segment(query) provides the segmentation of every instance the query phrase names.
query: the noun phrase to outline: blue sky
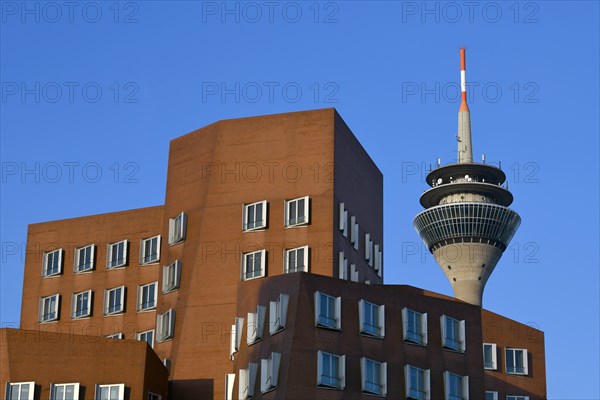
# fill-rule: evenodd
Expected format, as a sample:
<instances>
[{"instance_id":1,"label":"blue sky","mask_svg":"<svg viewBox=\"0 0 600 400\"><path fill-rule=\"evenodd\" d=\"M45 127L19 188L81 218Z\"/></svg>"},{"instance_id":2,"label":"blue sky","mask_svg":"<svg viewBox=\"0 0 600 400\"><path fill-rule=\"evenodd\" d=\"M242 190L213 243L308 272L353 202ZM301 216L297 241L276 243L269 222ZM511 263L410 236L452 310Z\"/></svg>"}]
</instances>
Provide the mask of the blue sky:
<instances>
[{"instance_id":1,"label":"blue sky","mask_svg":"<svg viewBox=\"0 0 600 400\"><path fill-rule=\"evenodd\" d=\"M1 218L0 320L3 326L18 325L27 224L32 223L163 204L169 140L221 119L335 106L385 175L385 283L403 283L451 295L451 287L412 227L412 219L421 209L417 199L426 186L422 177L438 156L443 163L454 162L458 104L459 48L466 45L475 159L485 152L487 162L502 164L515 198L513 205L524 221L487 285L483 305L490 310L545 331L549 399L599 399L599 139L599 2L543 1L521 2L242 2L81 2L77 3L1 1Z\"/></svg>"}]
</instances>

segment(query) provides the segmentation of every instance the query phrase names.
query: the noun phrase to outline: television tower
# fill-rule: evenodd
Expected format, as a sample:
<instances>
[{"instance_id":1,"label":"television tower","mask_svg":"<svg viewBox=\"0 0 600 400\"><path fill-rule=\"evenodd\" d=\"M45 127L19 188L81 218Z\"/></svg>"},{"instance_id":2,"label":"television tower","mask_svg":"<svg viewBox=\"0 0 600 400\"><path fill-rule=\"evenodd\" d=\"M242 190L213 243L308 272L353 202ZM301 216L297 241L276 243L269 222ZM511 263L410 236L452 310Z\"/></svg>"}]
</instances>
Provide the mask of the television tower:
<instances>
[{"instance_id":1,"label":"television tower","mask_svg":"<svg viewBox=\"0 0 600 400\"><path fill-rule=\"evenodd\" d=\"M458 163L439 166L428 173L425 181L432 187L421 194L420 203L426 209L415 217L413 224L452 286L456 298L481 307L483 291L486 283L521 222L519 215L507 207L513 202L513 196L503 184L507 178L502 170L491 165L473 162L470 115L466 95L466 72L465 49L460 48L461 70L461 92L462 99L458 115Z\"/></svg>"}]
</instances>

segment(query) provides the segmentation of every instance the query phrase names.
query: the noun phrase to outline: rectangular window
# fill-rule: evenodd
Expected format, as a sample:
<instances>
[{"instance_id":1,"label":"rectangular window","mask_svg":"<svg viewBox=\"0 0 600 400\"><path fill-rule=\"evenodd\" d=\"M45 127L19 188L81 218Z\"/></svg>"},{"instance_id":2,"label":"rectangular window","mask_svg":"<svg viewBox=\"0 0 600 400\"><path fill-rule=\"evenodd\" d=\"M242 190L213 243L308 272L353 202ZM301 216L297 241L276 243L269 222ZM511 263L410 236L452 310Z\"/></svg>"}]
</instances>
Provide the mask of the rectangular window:
<instances>
[{"instance_id":1,"label":"rectangular window","mask_svg":"<svg viewBox=\"0 0 600 400\"><path fill-rule=\"evenodd\" d=\"M78 293L72 295L72 308L71 315L72 319L82 318L91 316L92 305L92 290L82 292Z\"/></svg>"},{"instance_id":2,"label":"rectangular window","mask_svg":"<svg viewBox=\"0 0 600 400\"><path fill-rule=\"evenodd\" d=\"M24 382L20 383L6 383L6 399L15 400L34 400L35 382Z\"/></svg>"},{"instance_id":3,"label":"rectangular window","mask_svg":"<svg viewBox=\"0 0 600 400\"><path fill-rule=\"evenodd\" d=\"M424 370L411 365L405 365L404 372L405 370L406 394L406 398L414 400L428 400L431 398L430 383L430 370Z\"/></svg>"},{"instance_id":4,"label":"rectangular window","mask_svg":"<svg viewBox=\"0 0 600 400\"><path fill-rule=\"evenodd\" d=\"M95 390L95 400L120 400L124 399L124 384L110 384L108 385L96 385Z\"/></svg>"},{"instance_id":5,"label":"rectangular window","mask_svg":"<svg viewBox=\"0 0 600 400\"><path fill-rule=\"evenodd\" d=\"M79 400L79 383L72 383L68 384L50 384L50 400Z\"/></svg>"},{"instance_id":6,"label":"rectangular window","mask_svg":"<svg viewBox=\"0 0 600 400\"><path fill-rule=\"evenodd\" d=\"M181 265L181 260L177 260L172 263L168 265L163 267L163 275L162 292L167 293L178 289L180 285Z\"/></svg>"},{"instance_id":7,"label":"rectangular window","mask_svg":"<svg viewBox=\"0 0 600 400\"><path fill-rule=\"evenodd\" d=\"M150 400L160 400L163 398L159 395L151 392L148 392L148 396L147 399Z\"/></svg>"},{"instance_id":8,"label":"rectangular window","mask_svg":"<svg viewBox=\"0 0 600 400\"><path fill-rule=\"evenodd\" d=\"M45 297L40 299L38 322L46 322L58 320L59 312L59 300L60 298L59 293L51 296Z\"/></svg>"},{"instance_id":9,"label":"rectangular window","mask_svg":"<svg viewBox=\"0 0 600 400\"><path fill-rule=\"evenodd\" d=\"M249 231L266 228L267 224L267 204L266 200L260 202L249 204L243 205L243 231Z\"/></svg>"},{"instance_id":10,"label":"rectangular window","mask_svg":"<svg viewBox=\"0 0 600 400\"><path fill-rule=\"evenodd\" d=\"M258 364L254 363L249 363L247 369L239 369L239 383L238 387L240 400L247 400L253 398L254 396L257 374L258 368Z\"/></svg>"},{"instance_id":11,"label":"rectangular window","mask_svg":"<svg viewBox=\"0 0 600 400\"><path fill-rule=\"evenodd\" d=\"M287 316L287 311L289 300L289 294L280 294L279 298L275 301L270 301L270 318L269 329L271 335L275 334L285 329Z\"/></svg>"},{"instance_id":12,"label":"rectangular window","mask_svg":"<svg viewBox=\"0 0 600 400\"><path fill-rule=\"evenodd\" d=\"M374 270L377 271L379 276L381 277L382 263L382 250L381 252L379 243L374 245L374 250L373 254L374 258Z\"/></svg>"},{"instance_id":13,"label":"rectangular window","mask_svg":"<svg viewBox=\"0 0 600 400\"><path fill-rule=\"evenodd\" d=\"M403 324L403 333L404 341L407 342L422 345L427 345L428 341L427 329L427 314L423 312L423 314L407 308L403 308L402 312Z\"/></svg>"},{"instance_id":14,"label":"rectangular window","mask_svg":"<svg viewBox=\"0 0 600 400\"><path fill-rule=\"evenodd\" d=\"M177 216L177 217L169 219L169 245L173 245L184 241L186 236L187 224L187 215L184 211Z\"/></svg>"},{"instance_id":15,"label":"rectangular window","mask_svg":"<svg viewBox=\"0 0 600 400\"><path fill-rule=\"evenodd\" d=\"M123 339L123 333L121 332L117 332L119 333L116 333L106 336L106 338L115 339Z\"/></svg>"},{"instance_id":16,"label":"rectangular window","mask_svg":"<svg viewBox=\"0 0 600 400\"><path fill-rule=\"evenodd\" d=\"M124 312L125 298L125 287L123 286L105 290L104 297L104 314L107 315L118 314Z\"/></svg>"},{"instance_id":17,"label":"rectangular window","mask_svg":"<svg viewBox=\"0 0 600 400\"><path fill-rule=\"evenodd\" d=\"M261 392L264 393L276 389L278 382L278 376L279 368L281 357L281 353L276 352L272 352L268 359L261 359Z\"/></svg>"},{"instance_id":18,"label":"rectangular window","mask_svg":"<svg viewBox=\"0 0 600 400\"><path fill-rule=\"evenodd\" d=\"M529 400L529 396L513 395L507 395L506 400Z\"/></svg>"},{"instance_id":19,"label":"rectangular window","mask_svg":"<svg viewBox=\"0 0 600 400\"><path fill-rule=\"evenodd\" d=\"M256 313L248 313L247 328L247 344L251 345L261 340L263 336L264 326L266 315L266 307L258 305Z\"/></svg>"},{"instance_id":20,"label":"rectangular window","mask_svg":"<svg viewBox=\"0 0 600 400\"><path fill-rule=\"evenodd\" d=\"M297 248L288 250L284 250L285 254L284 263L284 273L303 272L308 272L309 254L309 250L308 246L304 246Z\"/></svg>"},{"instance_id":21,"label":"rectangular window","mask_svg":"<svg viewBox=\"0 0 600 400\"><path fill-rule=\"evenodd\" d=\"M441 315L442 341L443 348L461 352L465 352L465 320L460 321L445 315Z\"/></svg>"},{"instance_id":22,"label":"rectangular window","mask_svg":"<svg viewBox=\"0 0 600 400\"><path fill-rule=\"evenodd\" d=\"M42 276L44 277L57 275L62 272L62 256L63 250L61 249L43 253L43 265Z\"/></svg>"},{"instance_id":23,"label":"rectangular window","mask_svg":"<svg viewBox=\"0 0 600 400\"><path fill-rule=\"evenodd\" d=\"M155 309L157 300L157 292L158 282L155 282L143 285L138 287L137 308L138 311L142 311Z\"/></svg>"},{"instance_id":24,"label":"rectangular window","mask_svg":"<svg viewBox=\"0 0 600 400\"><path fill-rule=\"evenodd\" d=\"M89 271L94 269L95 245L88 245L88 246L77 248L75 249L74 272L82 272Z\"/></svg>"},{"instance_id":25,"label":"rectangular window","mask_svg":"<svg viewBox=\"0 0 600 400\"><path fill-rule=\"evenodd\" d=\"M153 349L154 341L154 330L149 330L147 331L141 332L136 334L137 341L138 340L147 342Z\"/></svg>"},{"instance_id":26,"label":"rectangular window","mask_svg":"<svg viewBox=\"0 0 600 400\"><path fill-rule=\"evenodd\" d=\"M444 380L445 400L469 400L469 395L468 376L462 376L452 373L448 371L445 371L443 376Z\"/></svg>"},{"instance_id":27,"label":"rectangular window","mask_svg":"<svg viewBox=\"0 0 600 400\"><path fill-rule=\"evenodd\" d=\"M265 260L266 250L260 250L254 252L242 254L242 280L248 280L254 278L261 277L265 277Z\"/></svg>"},{"instance_id":28,"label":"rectangular window","mask_svg":"<svg viewBox=\"0 0 600 400\"><path fill-rule=\"evenodd\" d=\"M321 387L340 389L344 389L345 385L345 356L341 356L320 351L318 351L317 385Z\"/></svg>"},{"instance_id":29,"label":"rectangular window","mask_svg":"<svg viewBox=\"0 0 600 400\"><path fill-rule=\"evenodd\" d=\"M344 237L348 238L348 212L345 208L345 204L340 202L339 207L339 229L342 233Z\"/></svg>"},{"instance_id":30,"label":"rectangular window","mask_svg":"<svg viewBox=\"0 0 600 400\"><path fill-rule=\"evenodd\" d=\"M361 364L362 392L384 396L387 394L387 363L382 363L363 357L361 357Z\"/></svg>"},{"instance_id":31,"label":"rectangular window","mask_svg":"<svg viewBox=\"0 0 600 400\"><path fill-rule=\"evenodd\" d=\"M285 226L288 227L305 225L309 223L309 196L304 197L288 201L285 202L285 209L286 211Z\"/></svg>"},{"instance_id":32,"label":"rectangular window","mask_svg":"<svg viewBox=\"0 0 600 400\"><path fill-rule=\"evenodd\" d=\"M359 225L356 221L356 217L355 216L351 216L350 221L351 219L351 225L350 240L353 245L355 250L359 251Z\"/></svg>"},{"instance_id":33,"label":"rectangular window","mask_svg":"<svg viewBox=\"0 0 600 400\"><path fill-rule=\"evenodd\" d=\"M528 375L528 368L527 349L506 348L505 354L506 366L506 370L507 374Z\"/></svg>"},{"instance_id":34,"label":"rectangular window","mask_svg":"<svg viewBox=\"0 0 600 400\"><path fill-rule=\"evenodd\" d=\"M497 353L496 344L484 343L483 346L484 369L495 370L497 369Z\"/></svg>"},{"instance_id":35,"label":"rectangular window","mask_svg":"<svg viewBox=\"0 0 600 400\"><path fill-rule=\"evenodd\" d=\"M360 299L359 304L359 319L360 333L381 338L385 336L385 305L377 305Z\"/></svg>"},{"instance_id":36,"label":"rectangular window","mask_svg":"<svg viewBox=\"0 0 600 400\"><path fill-rule=\"evenodd\" d=\"M127 239L122 241L108 244L107 255L107 268L109 269L121 267L125 266L127 263L127 257L128 243Z\"/></svg>"},{"instance_id":37,"label":"rectangular window","mask_svg":"<svg viewBox=\"0 0 600 400\"><path fill-rule=\"evenodd\" d=\"M346 259L343 251L340 251L339 254L338 264L339 272L339 278L341 279L348 280L348 260Z\"/></svg>"},{"instance_id":38,"label":"rectangular window","mask_svg":"<svg viewBox=\"0 0 600 400\"><path fill-rule=\"evenodd\" d=\"M234 358L234 354L240 349L241 339L242 334L243 330L244 318L236 317L232 326L231 335L230 352L231 360L235 359Z\"/></svg>"},{"instance_id":39,"label":"rectangular window","mask_svg":"<svg viewBox=\"0 0 600 400\"><path fill-rule=\"evenodd\" d=\"M333 297L317 291L315 294L315 326L339 330L341 327L341 297Z\"/></svg>"},{"instance_id":40,"label":"rectangular window","mask_svg":"<svg viewBox=\"0 0 600 400\"><path fill-rule=\"evenodd\" d=\"M155 263L159 261L160 257L160 249L161 239L160 235L157 236L141 240L140 247L140 265Z\"/></svg>"},{"instance_id":41,"label":"rectangular window","mask_svg":"<svg viewBox=\"0 0 600 400\"><path fill-rule=\"evenodd\" d=\"M157 341L160 342L170 339L174 338L175 318L175 310L171 309L164 314L158 315L157 320Z\"/></svg>"},{"instance_id":42,"label":"rectangular window","mask_svg":"<svg viewBox=\"0 0 600 400\"><path fill-rule=\"evenodd\" d=\"M496 391L486 391L485 394L485 400L499 400L498 397L498 392Z\"/></svg>"}]
</instances>

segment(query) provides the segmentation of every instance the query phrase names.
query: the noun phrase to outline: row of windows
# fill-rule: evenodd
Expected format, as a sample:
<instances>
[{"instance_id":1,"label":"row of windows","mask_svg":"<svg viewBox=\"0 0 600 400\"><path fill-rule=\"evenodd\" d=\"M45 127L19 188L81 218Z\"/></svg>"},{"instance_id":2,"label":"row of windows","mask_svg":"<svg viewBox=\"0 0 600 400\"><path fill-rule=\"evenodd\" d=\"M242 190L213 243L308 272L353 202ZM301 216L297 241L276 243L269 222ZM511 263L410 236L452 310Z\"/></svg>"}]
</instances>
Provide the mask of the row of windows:
<instances>
[{"instance_id":1,"label":"row of windows","mask_svg":"<svg viewBox=\"0 0 600 400\"><path fill-rule=\"evenodd\" d=\"M268 225L268 214L267 210L268 204L266 200L248 204L244 204L242 210L242 230L246 232L257 230L266 229ZM309 206L310 200L308 196L285 201L285 208L284 227L294 227L306 225L311 221L309 216L310 210Z\"/></svg>"},{"instance_id":2,"label":"row of windows","mask_svg":"<svg viewBox=\"0 0 600 400\"><path fill-rule=\"evenodd\" d=\"M264 277L266 273L266 265L267 253L265 249L264 249L242 254L241 277L242 280L247 280L255 278ZM303 246L296 248L284 250L284 259L283 272L285 273L302 272L308 272L309 268L309 246Z\"/></svg>"},{"instance_id":3,"label":"row of windows","mask_svg":"<svg viewBox=\"0 0 600 400\"><path fill-rule=\"evenodd\" d=\"M506 374L524 375L528 375L528 354L527 349L524 349L505 347L505 360ZM498 370L497 355L497 349L496 344L492 343L483 343L484 368L487 370Z\"/></svg>"},{"instance_id":4,"label":"row of windows","mask_svg":"<svg viewBox=\"0 0 600 400\"><path fill-rule=\"evenodd\" d=\"M6 382L5 399L10 400L34 400L35 396L35 382L26 382L14 383ZM68 383L64 384L50 384L50 400L79 400L80 396L80 383ZM95 385L94 400L120 400L124 399L125 393L125 384L109 384ZM161 400L162 396L148 391L147 396L147 400Z\"/></svg>"}]
</instances>

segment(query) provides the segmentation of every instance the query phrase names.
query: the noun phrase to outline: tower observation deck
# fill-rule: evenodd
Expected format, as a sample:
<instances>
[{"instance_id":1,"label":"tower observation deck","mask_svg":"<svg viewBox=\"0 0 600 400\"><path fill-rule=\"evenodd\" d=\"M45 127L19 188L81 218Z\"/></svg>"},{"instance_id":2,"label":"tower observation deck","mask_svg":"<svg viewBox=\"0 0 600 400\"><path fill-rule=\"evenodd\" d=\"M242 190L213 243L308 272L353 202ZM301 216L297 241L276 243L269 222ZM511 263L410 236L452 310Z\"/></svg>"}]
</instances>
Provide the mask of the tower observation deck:
<instances>
[{"instance_id":1,"label":"tower observation deck","mask_svg":"<svg viewBox=\"0 0 600 400\"><path fill-rule=\"evenodd\" d=\"M519 215L507 207L513 202L513 196L504 185L507 178L502 170L487 164L473 162L471 133L470 114L466 99L465 49L461 49L461 80L462 100L458 116L458 162L436 168L427 175L426 182L432 187L420 196L420 203L426 209L415 217L413 224L423 240L452 285L456 298L477 305L481 306L483 291L486 283L521 222Z\"/></svg>"}]
</instances>

